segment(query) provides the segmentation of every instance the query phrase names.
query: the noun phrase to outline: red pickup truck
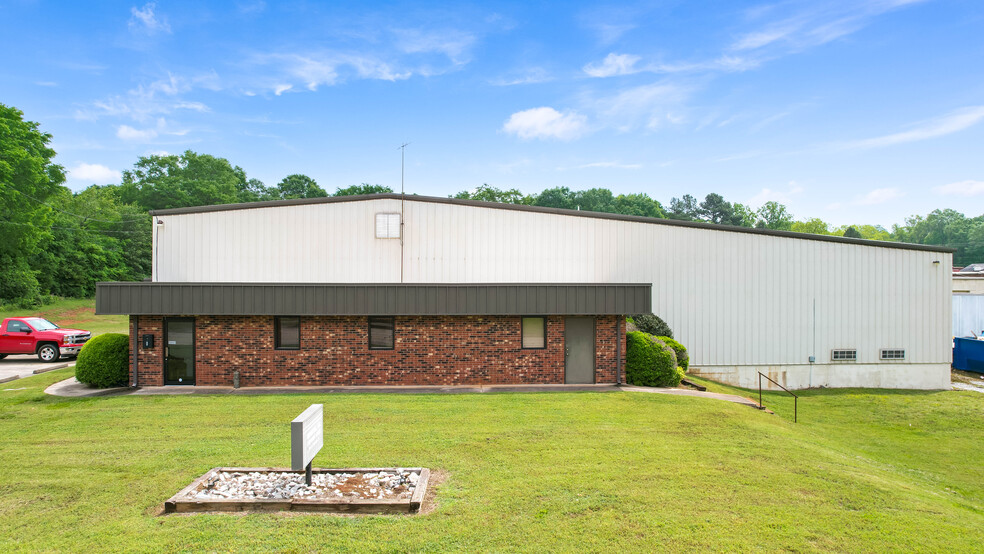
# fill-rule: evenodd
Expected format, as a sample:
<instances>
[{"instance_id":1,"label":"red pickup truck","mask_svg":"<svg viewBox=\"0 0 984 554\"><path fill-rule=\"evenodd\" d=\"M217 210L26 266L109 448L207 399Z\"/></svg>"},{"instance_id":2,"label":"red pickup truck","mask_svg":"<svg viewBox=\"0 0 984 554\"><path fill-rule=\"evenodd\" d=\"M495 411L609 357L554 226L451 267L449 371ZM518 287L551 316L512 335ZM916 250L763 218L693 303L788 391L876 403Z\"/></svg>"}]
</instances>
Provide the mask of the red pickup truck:
<instances>
[{"instance_id":1,"label":"red pickup truck","mask_svg":"<svg viewBox=\"0 0 984 554\"><path fill-rule=\"evenodd\" d=\"M12 354L36 354L41 361L48 362L55 362L62 356L73 356L77 355L83 344L91 338L91 333L84 330L60 328L46 319L38 317L5 318L0 325L0 359Z\"/></svg>"}]
</instances>

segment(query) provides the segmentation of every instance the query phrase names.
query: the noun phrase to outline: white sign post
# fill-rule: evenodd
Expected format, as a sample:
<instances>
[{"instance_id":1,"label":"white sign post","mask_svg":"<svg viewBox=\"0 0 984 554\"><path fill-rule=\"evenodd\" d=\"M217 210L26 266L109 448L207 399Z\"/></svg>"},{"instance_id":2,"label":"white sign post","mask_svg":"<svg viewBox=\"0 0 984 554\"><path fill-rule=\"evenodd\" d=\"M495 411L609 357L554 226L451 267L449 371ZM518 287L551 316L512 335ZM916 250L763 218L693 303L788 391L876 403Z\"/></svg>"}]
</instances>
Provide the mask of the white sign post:
<instances>
[{"instance_id":1,"label":"white sign post","mask_svg":"<svg viewBox=\"0 0 984 554\"><path fill-rule=\"evenodd\" d=\"M323 446L323 404L313 404L291 422L291 465L293 471L305 470L305 480L307 485L312 485L312 468L311 464L313 459Z\"/></svg>"}]
</instances>

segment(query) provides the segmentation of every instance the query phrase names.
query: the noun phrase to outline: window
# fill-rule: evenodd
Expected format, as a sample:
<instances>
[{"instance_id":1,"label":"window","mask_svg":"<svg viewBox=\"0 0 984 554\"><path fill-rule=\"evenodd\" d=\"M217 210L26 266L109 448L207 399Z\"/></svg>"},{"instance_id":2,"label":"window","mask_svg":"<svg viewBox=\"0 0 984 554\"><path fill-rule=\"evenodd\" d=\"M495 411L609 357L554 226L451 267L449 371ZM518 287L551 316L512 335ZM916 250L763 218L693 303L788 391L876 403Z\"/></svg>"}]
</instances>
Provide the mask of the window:
<instances>
[{"instance_id":1,"label":"window","mask_svg":"<svg viewBox=\"0 0 984 554\"><path fill-rule=\"evenodd\" d=\"M401 217L399 213L376 213L376 238L393 239L397 239L401 237L400 229Z\"/></svg>"},{"instance_id":2,"label":"window","mask_svg":"<svg viewBox=\"0 0 984 554\"><path fill-rule=\"evenodd\" d=\"M522 320L522 349L542 349L546 347L546 317L524 317Z\"/></svg>"},{"instance_id":3,"label":"window","mask_svg":"<svg viewBox=\"0 0 984 554\"><path fill-rule=\"evenodd\" d=\"M880 360L905 360L905 349L880 349Z\"/></svg>"},{"instance_id":4,"label":"window","mask_svg":"<svg viewBox=\"0 0 984 554\"><path fill-rule=\"evenodd\" d=\"M857 353L856 349L835 349L831 351L831 361L857 361Z\"/></svg>"},{"instance_id":5,"label":"window","mask_svg":"<svg viewBox=\"0 0 984 554\"><path fill-rule=\"evenodd\" d=\"M22 332L30 332L31 330L29 326L22 322L14 320L10 320L7 325L7 332L15 332L13 333Z\"/></svg>"},{"instance_id":6,"label":"window","mask_svg":"<svg viewBox=\"0 0 984 554\"><path fill-rule=\"evenodd\" d=\"M369 317L369 349L374 350L389 350L394 349L395 333L395 321L393 317Z\"/></svg>"},{"instance_id":7,"label":"window","mask_svg":"<svg viewBox=\"0 0 984 554\"><path fill-rule=\"evenodd\" d=\"M275 349L300 349L300 317L275 317Z\"/></svg>"}]
</instances>

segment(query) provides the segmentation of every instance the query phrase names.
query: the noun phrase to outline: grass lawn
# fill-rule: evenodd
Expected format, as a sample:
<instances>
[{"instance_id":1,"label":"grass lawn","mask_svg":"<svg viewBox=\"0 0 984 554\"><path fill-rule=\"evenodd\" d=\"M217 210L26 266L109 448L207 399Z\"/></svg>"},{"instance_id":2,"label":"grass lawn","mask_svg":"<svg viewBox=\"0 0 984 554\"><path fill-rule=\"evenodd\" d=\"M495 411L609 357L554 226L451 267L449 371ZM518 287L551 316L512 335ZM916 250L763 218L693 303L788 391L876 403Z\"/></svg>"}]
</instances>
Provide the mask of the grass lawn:
<instances>
[{"instance_id":1,"label":"grass lawn","mask_svg":"<svg viewBox=\"0 0 984 554\"><path fill-rule=\"evenodd\" d=\"M805 392L800 405L801 424L793 425L780 398L768 395L777 416L721 401L642 393L584 393L417 395L360 394L240 396L170 396L69 399L45 397L43 386L72 375L69 369L17 381L15 389L0 394L0 551L22 550L391 551L495 550L556 551L677 550L982 551L984 522L984 480L978 467L984 451L984 395L978 393L835 390ZM447 472L448 478L438 489L438 506L432 513L414 516L337 517L317 515L154 515L162 502L212 466L289 465L289 421L314 401L325 403L325 444L315 466L423 466Z\"/></svg>"},{"instance_id":2,"label":"grass lawn","mask_svg":"<svg viewBox=\"0 0 984 554\"><path fill-rule=\"evenodd\" d=\"M6 307L0 308L0 318L36 316L45 318L63 328L79 328L90 331L93 336L109 332L122 333L127 333L128 325L128 318L124 315L102 315L98 316L94 314L95 304L95 299L60 299L52 303L39 308L23 309L12 307Z\"/></svg>"}]
</instances>

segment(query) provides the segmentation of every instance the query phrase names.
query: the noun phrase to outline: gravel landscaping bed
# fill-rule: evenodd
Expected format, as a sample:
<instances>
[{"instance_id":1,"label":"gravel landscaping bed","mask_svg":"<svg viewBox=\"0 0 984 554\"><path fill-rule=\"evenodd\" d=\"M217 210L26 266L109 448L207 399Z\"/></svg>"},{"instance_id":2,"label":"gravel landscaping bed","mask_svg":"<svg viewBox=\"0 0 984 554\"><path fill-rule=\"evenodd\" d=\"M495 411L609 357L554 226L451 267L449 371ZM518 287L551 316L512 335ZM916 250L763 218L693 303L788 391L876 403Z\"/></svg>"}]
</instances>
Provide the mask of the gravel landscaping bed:
<instances>
[{"instance_id":1,"label":"gravel landscaping bed","mask_svg":"<svg viewBox=\"0 0 984 554\"><path fill-rule=\"evenodd\" d=\"M212 469L165 502L165 512L276 511L360 512L365 513L411 513L419 510L426 490L429 473L427 468L369 468L313 469L311 486L305 483L304 473L282 468L223 468Z\"/></svg>"},{"instance_id":2,"label":"gravel landscaping bed","mask_svg":"<svg viewBox=\"0 0 984 554\"><path fill-rule=\"evenodd\" d=\"M205 480L196 491L191 491L194 498L204 500L246 498L287 499L339 499L343 498L360 499L410 499L420 476L419 471L396 469L391 471L338 473L313 473L311 486L305 485L304 473L220 471Z\"/></svg>"}]
</instances>

